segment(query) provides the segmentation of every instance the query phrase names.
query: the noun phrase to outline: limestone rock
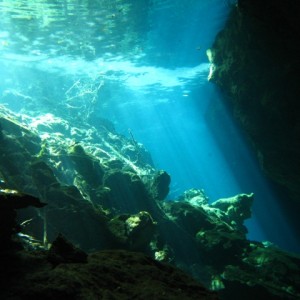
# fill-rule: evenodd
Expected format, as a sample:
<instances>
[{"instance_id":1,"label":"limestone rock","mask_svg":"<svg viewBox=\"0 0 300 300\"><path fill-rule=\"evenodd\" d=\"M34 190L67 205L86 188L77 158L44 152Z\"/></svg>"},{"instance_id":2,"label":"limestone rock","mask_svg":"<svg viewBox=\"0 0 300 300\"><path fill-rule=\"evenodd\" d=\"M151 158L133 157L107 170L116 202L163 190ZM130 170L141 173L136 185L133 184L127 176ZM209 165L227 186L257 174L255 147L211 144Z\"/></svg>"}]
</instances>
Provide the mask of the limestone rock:
<instances>
[{"instance_id":1,"label":"limestone rock","mask_svg":"<svg viewBox=\"0 0 300 300\"><path fill-rule=\"evenodd\" d=\"M165 171L161 171L163 170L159 171L155 174L150 188L151 188L151 191L154 198L158 200L164 200L167 196L169 192L169 187L171 180L171 178L169 174Z\"/></svg>"},{"instance_id":2,"label":"limestone rock","mask_svg":"<svg viewBox=\"0 0 300 300\"><path fill-rule=\"evenodd\" d=\"M123 248L131 250L144 250L144 251L148 248L150 243L153 239L156 232L156 223L148 212L142 211L137 214L133 215L121 215L114 218L107 224L111 232L116 243Z\"/></svg>"},{"instance_id":3,"label":"limestone rock","mask_svg":"<svg viewBox=\"0 0 300 300\"><path fill-rule=\"evenodd\" d=\"M253 193L251 194L240 194L234 197L224 199L220 199L212 203L211 207L220 209L221 211L225 213L224 217L227 218L227 222L241 231L247 233L247 229L243 224L245 220L251 218L251 208L253 203L254 195Z\"/></svg>"},{"instance_id":4,"label":"limestone rock","mask_svg":"<svg viewBox=\"0 0 300 300\"><path fill-rule=\"evenodd\" d=\"M97 158L92 156L92 155L86 153L86 152L82 146L78 144L74 144L70 149L68 153L68 155L73 163L74 163L76 171L81 175L82 179L86 181L87 183L93 187L97 187L101 185L103 179L104 171L100 163L97 159Z\"/></svg>"},{"instance_id":5,"label":"limestone rock","mask_svg":"<svg viewBox=\"0 0 300 300\"><path fill-rule=\"evenodd\" d=\"M152 204L148 202L154 202L149 197L148 191L140 178L135 172L115 170L109 170L104 177L104 186L108 187L110 191L109 196L110 207L114 209L116 212L129 213L136 213L139 211L145 210L147 211Z\"/></svg>"},{"instance_id":6,"label":"limestone rock","mask_svg":"<svg viewBox=\"0 0 300 300\"><path fill-rule=\"evenodd\" d=\"M177 199L180 201L185 201L192 205L192 206L199 207L203 206L208 204L209 200L207 196L205 194L204 190L194 189L190 189L182 193L184 194Z\"/></svg>"}]
</instances>

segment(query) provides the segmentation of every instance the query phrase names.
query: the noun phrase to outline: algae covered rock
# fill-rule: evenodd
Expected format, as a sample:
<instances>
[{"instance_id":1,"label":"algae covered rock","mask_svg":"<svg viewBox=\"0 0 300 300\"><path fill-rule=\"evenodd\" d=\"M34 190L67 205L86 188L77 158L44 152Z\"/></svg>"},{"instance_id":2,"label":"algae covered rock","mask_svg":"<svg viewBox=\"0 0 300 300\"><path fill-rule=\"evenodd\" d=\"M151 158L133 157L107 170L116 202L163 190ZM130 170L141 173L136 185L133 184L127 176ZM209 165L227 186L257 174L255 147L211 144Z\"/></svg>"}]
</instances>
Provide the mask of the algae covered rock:
<instances>
[{"instance_id":1,"label":"algae covered rock","mask_svg":"<svg viewBox=\"0 0 300 300\"><path fill-rule=\"evenodd\" d=\"M61 263L54 268L47 260L47 254L39 253L20 253L19 262L19 266L11 265L11 269L15 275L15 280L8 285L0 281L0 297L4 299L74 299L80 300L91 299L143 299L148 300L153 299L176 300L188 299L207 300L214 300L218 299L216 294L209 291L196 281L179 270L167 264L160 263L141 253L136 253L122 250L106 251L97 252L89 255L87 261L82 263Z\"/></svg>"},{"instance_id":2,"label":"algae covered rock","mask_svg":"<svg viewBox=\"0 0 300 300\"><path fill-rule=\"evenodd\" d=\"M234 265L229 265L225 267L223 275L223 281L225 285L225 289L221 291L221 295L226 298L230 297L227 291L232 290L231 297L237 295L237 291L239 291L239 295L244 297L242 299L251 299L258 297L268 299L298 299L300 296L300 288L299 284L300 280L300 257L298 256L286 253L275 247L266 243L251 243L249 252L240 264Z\"/></svg>"},{"instance_id":3,"label":"algae covered rock","mask_svg":"<svg viewBox=\"0 0 300 300\"><path fill-rule=\"evenodd\" d=\"M219 270L229 263L238 263L243 255L247 252L249 246L249 242L246 238L245 231L243 223L246 218L245 216L249 217L250 208L253 198L253 194L247 195L242 194L231 198L225 199L221 199L211 204L208 203L208 199L202 190L188 190L179 199L185 201L168 202L164 204L163 208L167 215L171 219L179 226L193 236L199 252L202 257L204 257L207 264Z\"/></svg>"},{"instance_id":4,"label":"algae covered rock","mask_svg":"<svg viewBox=\"0 0 300 300\"><path fill-rule=\"evenodd\" d=\"M250 243L246 240L244 235L240 233L225 225L226 226L217 226L213 229L209 230L203 230L199 231L196 235L196 239L199 250L206 259L207 264L212 266L218 270L222 269L222 268L228 264L239 264L243 256L247 251Z\"/></svg>"},{"instance_id":5,"label":"algae covered rock","mask_svg":"<svg viewBox=\"0 0 300 300\"><path fill-rule=\"evenodd\" d=\"M203 205L207 205L209 201L209 199L205 194L204 190L194 189L190 189L186 191L178 198L179 201L183 201L187 202L193 206L196 207L202 207Z\"/></svg>"},{"instance_id":6,"label":"algae covered rock","mask_svg":"<svg viewBox=\"0 0 300 300\"><path fill-rule=\"evenodd\" d=\"M139 176L133 171L122 171L113 169L107 172L104 177L104 186L108 187L110 191L108 197L109 197L110 207L117 211L124 213L136 213L142 210L148 210L151 201L154 201L149 198L149 194L144 184Z\"/></svg>"},{"instance_id":7,"label":"algae covered rock","mask_svg":"<svg viewBox=\"0 0 300 300\"><path fill-rule=\"evenodd\" d=\"M133 215L121 215L114 218L108 223L108 227L113 236L113 240L115 241L116 245L126 249L133 250L145 250L149 247L150 243L153 239L156 232L156 227L157 223L153 220L151 215L147 211L142 211L137 214Z\"/></svg>"},{"instance_id":8,"label":"algae covered rock","mask_svg":"<svg viewBox=\"0 0 300 300\"><path fill-rule=\"evenodd\" d=\"M32 173L30 163L35 159L34 157L40 150L40 146L41 140L37 133L31 131L24 124L20 123L17 117L12 114L10 117L6 116L7 111L0 107L0 128L1 136L0 151L1 155L0 156L1 174L4 180L9 184L10 188L25 192L30 194L34 194L34 188L32 184L31 175Z\"/></svg>"},{"instance_id":9,"label":"algae covered rock","mask_svg":"<svg viewBox=\"0 0 300 300\"><path fill-rule=\"evenodd\" d=\"M210 217L210 216L203 207L195 207L190 204L186 202L168 202L163 204L163 208L167 216L178 225L194 236L199 230L204 230L211 229L215 227L215 220Z\"/></svg>"},{"instance_id":10,"label":"algae covered rock","mask_svg":"<svg viewBox=\"0 0 300 300\"><path fill-rule=\"evenodd\" d=\"M250 194L240 194L234 197L224 199L220 199L212 203L211 207L220 209L225 215L223 216L227 218L227 221L230 225L235 227L239 230L243 232L247 233L247 228L243 224L245 220L251 218L251 210L254 197L254 193Z\"/></svg>"},{"instance_id":11,"label":"algae covered rock","mask_svg":"<svg viewBox=\"0 0 300 300\"><path fill-rule=\"evenodd\" d=\"M111 131L103 125L97 130L89 125L79 129L66 122L65 136L55 133L53 125L46 123L35 128L49 132L28 131L15 115L13 124L6 115L0 131L1 170L0 174L1 186L6 188L18 186L22 192L32 195L29 202L15 202L21 209L16 220L15 209L8 210L8 202L2 201L0 216L2 228L11 228L5 232L0 230L3 245L11 245L12 255L1 255L2 275L8 270L9 284L0 283L0 298L19 296L23 299L47 298L82 299L92 298L131 299L178 299L202 299L214 299L215 295L191 283L187 285L181 281L182 277L174 268L169 269L165 278L165 265L156 261L171 262L192 275L211 289L216 290L226 299L246 297L247 293L253 296L257 290L263 295L295 299L299 296L298 281L298 259L260 243L247 241L244 221L251 216L251 206L254 198L252 194L243 194L211 203L202 189L191 189L175 200L166 200L169 191L170 177L167 172L153 169L147 159L140 156L142 145ZM123 249L122 251L107 251L104 255L95 253L88 256L77 247L89 253L104 249ZM124 249L145 252L157 261L139 254L130 253ZM44 241L43 247L34 247L37 240ZM12 237L24 243L11 243ZM9 205L16 208L14 202L10 200ZM27 247L23 247L27 238ZM46 249L52 243L50 251ZM197 297L190 291L196 291ZM34 208L25 206L33 204ZM171 289L165 290L170 285Z\"/></svg>"},{"instance_id":12,"label":"algae covered rock","mask_svg":"<svg viewBox=\"0 0 300 300\"><path fill-rule=\"evenodd\" d=\"M98 159L87 153L82 146L78 144L74 144L69 150L68 155L74 164L76 170L86 182L93 187L97 187L101 185L103 179L104 171Z\"/></svg>"}]
</instances>

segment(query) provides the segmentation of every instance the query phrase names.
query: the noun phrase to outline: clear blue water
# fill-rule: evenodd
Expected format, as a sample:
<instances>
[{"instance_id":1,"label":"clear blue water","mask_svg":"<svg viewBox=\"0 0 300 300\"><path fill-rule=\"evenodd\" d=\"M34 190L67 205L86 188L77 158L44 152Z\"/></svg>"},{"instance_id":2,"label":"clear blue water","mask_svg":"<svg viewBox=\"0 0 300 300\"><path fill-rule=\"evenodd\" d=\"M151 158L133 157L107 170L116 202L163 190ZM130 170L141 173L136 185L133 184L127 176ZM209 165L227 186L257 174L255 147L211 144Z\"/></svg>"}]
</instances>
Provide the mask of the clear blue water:
<instances>
[{"instance_id":1,"label":"clear blue water","mask_svg":"<svg viewBox=\"0 0 300 300\"><path fill-rule=\"evenodd\" d=\"M170 199L175 199L184 191L191 188L204 189L211 201L244 193L256 193L252 219L247 221L250 240L269 240L284 249L299 252L300 244L289 224L288 218L278 205L278 197L260 169L256 159L241 132L228 113L223 103L223 97L215 86L207 80L209 72L209 63L206 56L206 50L211 47L216 35L223 27L233 1L215 0L173 0L107 1L57 1L55 5L44 1L1 1L0 57L1 103L18 112L34 115L49 112L64 118L72 116L96 126L99 117L107 118L113 122L118 132L128 137L130 130L136 140L144 145L151 154L156 168L166 170L172 177ZM38 104L36 110L32 107L29 112L26 106L30 100ZM81 107L90 112L81 113L73 107ZM15 101L14 95L23 96ZM86 117L91 112L91 118Z\"/></svg>"}]
</instances>

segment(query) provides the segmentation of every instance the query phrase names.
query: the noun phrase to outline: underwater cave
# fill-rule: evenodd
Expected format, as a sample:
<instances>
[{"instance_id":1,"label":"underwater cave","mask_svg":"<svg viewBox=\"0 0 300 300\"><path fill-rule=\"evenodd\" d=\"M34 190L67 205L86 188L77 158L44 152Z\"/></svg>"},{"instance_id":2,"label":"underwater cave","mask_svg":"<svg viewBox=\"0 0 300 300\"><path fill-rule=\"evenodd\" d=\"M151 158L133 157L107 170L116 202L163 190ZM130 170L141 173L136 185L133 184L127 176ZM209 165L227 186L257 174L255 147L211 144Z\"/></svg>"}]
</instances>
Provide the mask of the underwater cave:
<instances>
[{"instance_id":1,"label":"underwater cave","mask_svg":"<svg viewBox=\"0 0 300 300\"><path fill-rule=\"evenodd\" d=\"M0 299L300 299L300 240L299 236L300 192L300 124L298 71L299 67L300 7L295 1L263 0L114 0L4 1L0 2L0 198Z\"/></svg>"}]
</instances>

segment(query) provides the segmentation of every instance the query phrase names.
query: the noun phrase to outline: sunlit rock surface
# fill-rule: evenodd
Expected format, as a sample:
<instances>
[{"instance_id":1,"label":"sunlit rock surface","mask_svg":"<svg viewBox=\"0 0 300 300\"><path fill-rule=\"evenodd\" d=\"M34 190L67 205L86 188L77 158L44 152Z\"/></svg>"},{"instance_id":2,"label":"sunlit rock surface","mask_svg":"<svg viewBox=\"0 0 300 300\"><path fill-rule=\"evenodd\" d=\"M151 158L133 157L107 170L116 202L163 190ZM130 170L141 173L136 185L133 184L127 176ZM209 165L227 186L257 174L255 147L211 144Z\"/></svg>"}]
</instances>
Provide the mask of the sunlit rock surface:
<instances>
[{"instance_id":1,"label":"sunlit rock surface","mask_svg":"<svg viewBox=\"0 0 300 300\"><path fill-rule=\"evenodd\" d=\"M165 263L172 264L190 274L208 288L217 292L221 299L232 299L233 294L235 298L252 299L257 293L268 299L299 299L299 257L286 253L267 243L258 243L247 240L244 221L251 217L251 206L254 198L253 194L243 194L211 203L203 190L190 189L177 199L166 200L170 181L169 175L164 171L155 170L151 162L151 158L143 146L118 134L104 121L100 131L92 127L80 129L70 122L62 120L66 133L57 132L57 119L46 118L36 126L36 118L15 114L0 106L1 143L0 148L0 166L1 192L0 196L1 242L0 254L2 278L7 277L8 281L0 283L2 298L24 299L43 298L86 299L90 297L107 297L113 299L214 299L216 295L210 293L200 285ZM16 194L10 193L11 189L17 190ZM128 251L140 251L139 255Z\"/></svg>"}]
</instances>

